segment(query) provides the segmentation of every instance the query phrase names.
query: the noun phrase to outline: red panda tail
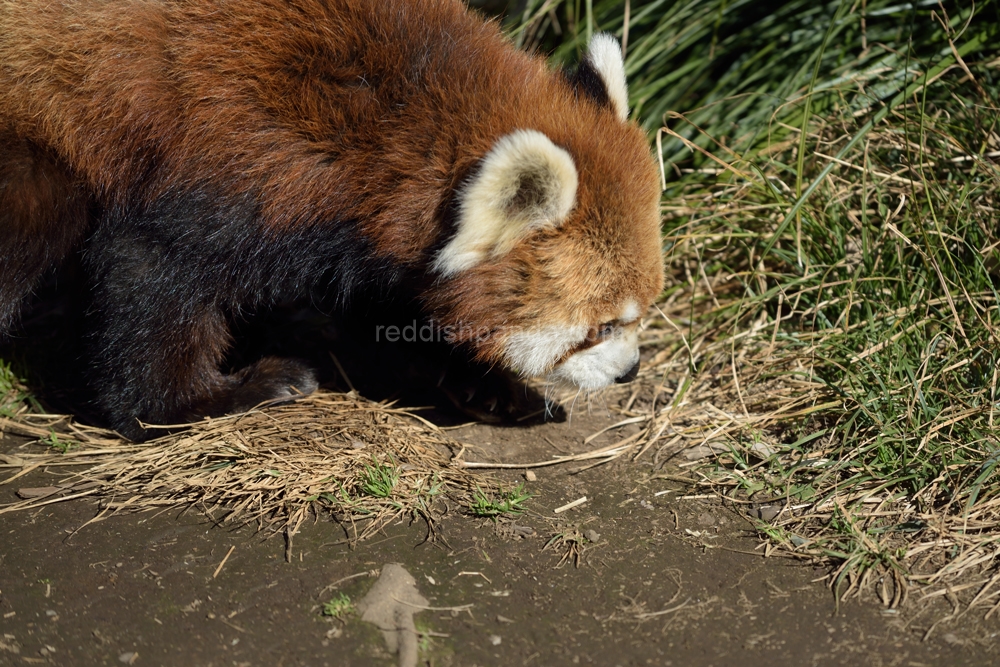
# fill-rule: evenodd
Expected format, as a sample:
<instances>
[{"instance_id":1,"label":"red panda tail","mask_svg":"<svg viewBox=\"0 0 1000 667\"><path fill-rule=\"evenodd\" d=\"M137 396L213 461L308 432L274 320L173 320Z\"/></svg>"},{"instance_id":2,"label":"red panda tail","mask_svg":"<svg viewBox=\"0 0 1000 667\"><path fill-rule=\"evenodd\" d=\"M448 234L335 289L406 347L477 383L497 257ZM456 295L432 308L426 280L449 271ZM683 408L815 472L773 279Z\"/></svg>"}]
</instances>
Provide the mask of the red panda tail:
<instances>
[{"instance_id":1,"label":"red panda tail","mask_svg":"<svg viewBox=\"0 0 1000 667\"><path fill-rule=\"evenodd\" d=\"M87 196L75 185L71 173L53 156L0 127L0 336L6 334L15 321L23 302L46 271L69 253L87 229Z\"/></svg>"}]
</instances>

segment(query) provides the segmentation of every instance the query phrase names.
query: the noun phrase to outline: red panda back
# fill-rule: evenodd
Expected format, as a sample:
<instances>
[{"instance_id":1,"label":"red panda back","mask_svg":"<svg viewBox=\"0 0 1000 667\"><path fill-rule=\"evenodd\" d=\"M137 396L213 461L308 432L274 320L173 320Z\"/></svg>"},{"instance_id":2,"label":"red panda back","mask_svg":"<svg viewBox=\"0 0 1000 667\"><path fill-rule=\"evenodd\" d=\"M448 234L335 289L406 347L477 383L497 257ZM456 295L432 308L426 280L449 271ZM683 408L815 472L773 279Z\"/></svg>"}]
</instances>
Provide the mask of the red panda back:
<instances>
[{"instance_id":1,"label":"red panda back","mask_svg":"<svg viewBox=\"0 0 1000 667\"><path fill-rule=\"evenodd\" d=\"M498 137L517 128L534 127L558 143L604 155L608 146L587 146L608 133L606 118L579 103L564 81L548 72L544 62L513 49L499 34L497 26L470 15L459 2L396 0L286 3L269 0L154 2L84 0L57 4L5 3L0 51L8 93L0 102L0 118L16 126L18 133L53 149L104 198L156 198L163 191L196 178L219 181L266 201L265 216L276 226L322 222L316 217L346 211L367 225L388 253L412 260L436 235L442 195L454 190ZM394 214L381 215L391 200Z\"/></svg>"},{"instance_id":2,"label":"red panda back","mask_svg":"<svg viewBox=\"0 0 1000 667\"><path fill-rule=\"evenodd\" d=\"M469 16L458 2L282 2L253 0L170 2L81 0L73 3L3 4L0 58L5 95L0 100L0 119L37 144L50 147L104 199L155 199L163 191L196 178L221 181L268 201L268 216L276 226L316 221L317 214L356 206L364 219L385 203L370 204L372 186L414 179L414 165L439 178L451 172L457 144L489 143L466 128L494 115L494 97L507 98L497 74L512 68L540 74L542 67L510 49L498 49L497 28ZM288 181L296 184L294 194L281 189ZM377 198L398 201L395 191Z\"/></svg>"}]
</instances>

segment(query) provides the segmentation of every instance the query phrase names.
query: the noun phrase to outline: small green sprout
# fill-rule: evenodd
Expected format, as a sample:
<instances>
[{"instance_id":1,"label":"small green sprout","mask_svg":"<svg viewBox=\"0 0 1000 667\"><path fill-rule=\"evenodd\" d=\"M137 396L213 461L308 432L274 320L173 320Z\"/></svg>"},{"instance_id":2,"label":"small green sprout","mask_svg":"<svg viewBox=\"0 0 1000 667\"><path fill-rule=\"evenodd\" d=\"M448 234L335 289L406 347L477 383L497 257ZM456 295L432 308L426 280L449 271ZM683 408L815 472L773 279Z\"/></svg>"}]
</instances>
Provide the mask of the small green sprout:
<instances>
[{"instance_id":1,"label":"small green sprout","mask_svg":"<svg viewBox=\"0 0 1000 667\"><path fill-rule=\"evenodd\" d=\"M475 516L495 519L503 515L521 514L524 510L523 505L532 495L524 489L524 484L520 483L514 489L500 492L497 497L488 497L482 490L477 487L470 508L471 513Z\"/></svg>"},{"instance_id":2,"label":"small green sprout","mask_svg":"<svg viewBox=\"0 0 1000 667\"><path fill-rule=\"evenodd\" d=\"M0 416L14 418L25 406L26 402L31 409L41 411L41 407L36 400L24 387L23 382L14 372L10 364L0 358Z\"/></svg>"},{"instance_id":3,"label":"small green sprout","mask_svg":"<svg viewBox=\"0 0 1000 667\"><path fill-rule=\"evenodd\" d=\"M54 431L50 431L49 435L40 441L63 454L65 454L71 450L75 443L60 440L57 433Z\"/></svg>"},{"instance_id":4,"label":"small green sprout","mask_svg":"<svg viewBox=\"0 0 1000 667\"><path fill-rule=\"evenodd\" d=\"M424 623L419 622L415 622L415 628L418 635L418 650L420 654L425 655L429 653L433 647L433 642L431 634L432 630L429 626Z\"/></svg>"},{"instance_id":5,"label":"small green sprout","mask_svg":"<svg viewBox=\"0 0 1000 667\"><path fill-rule=\"evenodd\" d=\"M373 458L373 465L365 464L365 468L360 485L361 491L366 495L378 498L388 498L392 496L395 487L399 480L399 472L394 465L380 463Z\"/></svg>"},{"instance_id":6,"label":"small green sprout","mask_svg":"<svg viewBox=\"0 0 1000 667\"><path fill-rule=\"evenodd\" d=\"M344 593L340 593L328 602L324 603L322 607L322 615L342 620L347 615L353 611L353 606L349 597Z\"/></svg>"}]
</instances>

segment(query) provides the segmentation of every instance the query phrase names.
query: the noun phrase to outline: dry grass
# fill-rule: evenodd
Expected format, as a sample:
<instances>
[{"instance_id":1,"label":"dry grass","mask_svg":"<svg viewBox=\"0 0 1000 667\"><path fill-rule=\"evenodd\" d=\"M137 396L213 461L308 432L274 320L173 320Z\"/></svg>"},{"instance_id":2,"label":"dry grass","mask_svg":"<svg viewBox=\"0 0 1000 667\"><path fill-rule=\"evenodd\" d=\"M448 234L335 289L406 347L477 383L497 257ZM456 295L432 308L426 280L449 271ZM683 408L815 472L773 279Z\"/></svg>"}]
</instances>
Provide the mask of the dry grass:
<instances>
[{"instance_id":1,"label":"dry grass","mask_svg":"<svg viewBox=\"0 0 1000 667\"><path fill-rule=\"evenodd\" d=\"M978 606L993 614L1000 605L1000 509L997 324L998 190L996 111L956 65L938 70L936 88L916 87L876 121L864 126L849 114L811 120L808 142L812 148L801 177L796 177L797 141L788 141L747 161L732 153L733 166L684 187L666 206L666 218L674 221L668 260L675 286L648 330L649 344L661 348L644 377L648 387L633 398L629 415L646 424L636 447L655 452L687 444L688 455L708 457L695 471L701 488L758 518L762 507L778 508L756 522L767 548L829 566L829 583L842 597L870 590L890 609L916 594L920 599L956 594L956 615ZM795 178L817 186L796 196Z\"/></svg>"},{"instance_id":2,"label":"dry grass","mask_svg":"<svg viewBox=\"0 0 1000 667\"><path fill-rule=\"evenodd\" d=\"M195 505L214 515L223 510L224 519L285 530L290 536L308 516L327 512L348 529L350 539L363 539L388 523L406 517L421 517L431 523L435 504L451 501L467 504L472 490L495 487L495 482L452 464L464 448L436 427L412 413L351 395L320 392L292 404L201 422L182 432L168 434L140 446L123 440L112 432L78 425L61 416L41 415L25 410L0 419L0 431L19 434L49 446L42 452L28 444L15 455L0 457L4 467L19 470L2 483L11 484L34 470L67 471L59 486L19 490L23 500L0 508L0 513L27 510L73 498L98 495L103 512Z\"/></svg>"}]
</instances>

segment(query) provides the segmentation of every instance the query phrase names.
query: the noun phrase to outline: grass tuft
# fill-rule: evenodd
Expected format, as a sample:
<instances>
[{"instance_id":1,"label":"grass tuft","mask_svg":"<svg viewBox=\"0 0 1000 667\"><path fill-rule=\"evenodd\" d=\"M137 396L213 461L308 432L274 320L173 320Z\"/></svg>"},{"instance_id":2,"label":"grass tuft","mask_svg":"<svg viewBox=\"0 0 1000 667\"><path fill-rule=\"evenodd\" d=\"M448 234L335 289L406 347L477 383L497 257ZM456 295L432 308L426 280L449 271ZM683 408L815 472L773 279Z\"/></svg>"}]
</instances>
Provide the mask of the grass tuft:
<instances>
[{"instance_id":1,"label":"grass tuft","mask_svg":"<svg viewBox=\"0 0 1000 667\"><path fill-rule=\"evenodd\" d=\"M187 430L137 445L123 440L113 432L73 423L64 417L43 414L0 422L0 426L47 445L43 454L27 449L18 452L17 463L26 467L61 466L73 471L58 488L46 496L28 495L22 500L0 507L0 514L39 507L58 498L99 497L105 511L132 511L193 504L206 508L223 508L225 522L253 523L292 535L310 515L328 513L347 527L353 540L365 539L387 524L405 518L434 521L433 504L443 497L467 506L474 490L499 487L493 480L464 471L453 458L463 447L432 425L409 412L350 395L319 391L294 403L195 423ZM380 460L371 453L376 446Z\"/></svg>"},{"instance_id":2,"label":"grass tuft","mask_svg":"<svg viewBox=\"0 0 1000 667\"><path fill-rule=\"evenodd\" d=\"M472 500L469 506L469 510L472 515L477 517L490 518L494 520L523 513L525 503L533 496L524 487L524 483L520 483L512 489L501 489L491 493L485 492L477 486L472 495Z\"/></svg>"},{"instance_id":3,"label":"grass tuft","mask_svg":"<svg viewBox=\"0 0 1000 667\"><path fill-rule=\"evenodd\" d=\"M354 607L348 595L344 593L341 593L322 605L322 615L340 620L344 620L348 615L354 612Z\"/></svg>"},{"instance_id":4,"label":"grass tuft","mask_svg":"<svg viewBox=\"0 0 1000 667\"><path fill-rule=\"evenodd\" d=\"M16 374L10 364L0 358L0 418L14 419L21 413L29 409L39 409L39 406L26 387L23 380Z\"/></svg>"},{"instance_id":5,"label":"grass tuft","mask_svg":"<svg viewBox=\"0 0 1000 667\"><path fill-rule=\"evenodd\" d=\"M959 6L934 2L896 3L888 1L760 4L737 0L642 0L626 4L593 2L593 29L611 31L625 41L632 108L654 141L663 164L665 233L670 284L643 340L656 350L645 390L628 399L630 417L645 417L645 437L632 446L659 459L678 449L709 458L701 482L751 516L771 547L830 564L830 584L843 596L874 589L888 606L901 605L912 586L945 586L959 577L988 577L1000 531L1000 311L1000 231L997 224L1000 184L1000 62L994 49L1000 27L996 2ZM586 22L576 1L529 1L527 11L512 19L511 31L521 43L548 51L560 63L575 59L586 42ZM976 603L994 605L999 592L984 591Z\"/></svg>"},{"instance_id":6,"label":"grass tuft","mask_svg":"<svg viewBox=\"0 0 1000 667\"><path fill-rule=\"evenodd\" d=\"M399 472L396 466L390 463L381 463L373 457L371 465L365 464L360 483L360 491L366 495L376 498L391 498L400 478Z\"/></svg>"}]
</instances>

